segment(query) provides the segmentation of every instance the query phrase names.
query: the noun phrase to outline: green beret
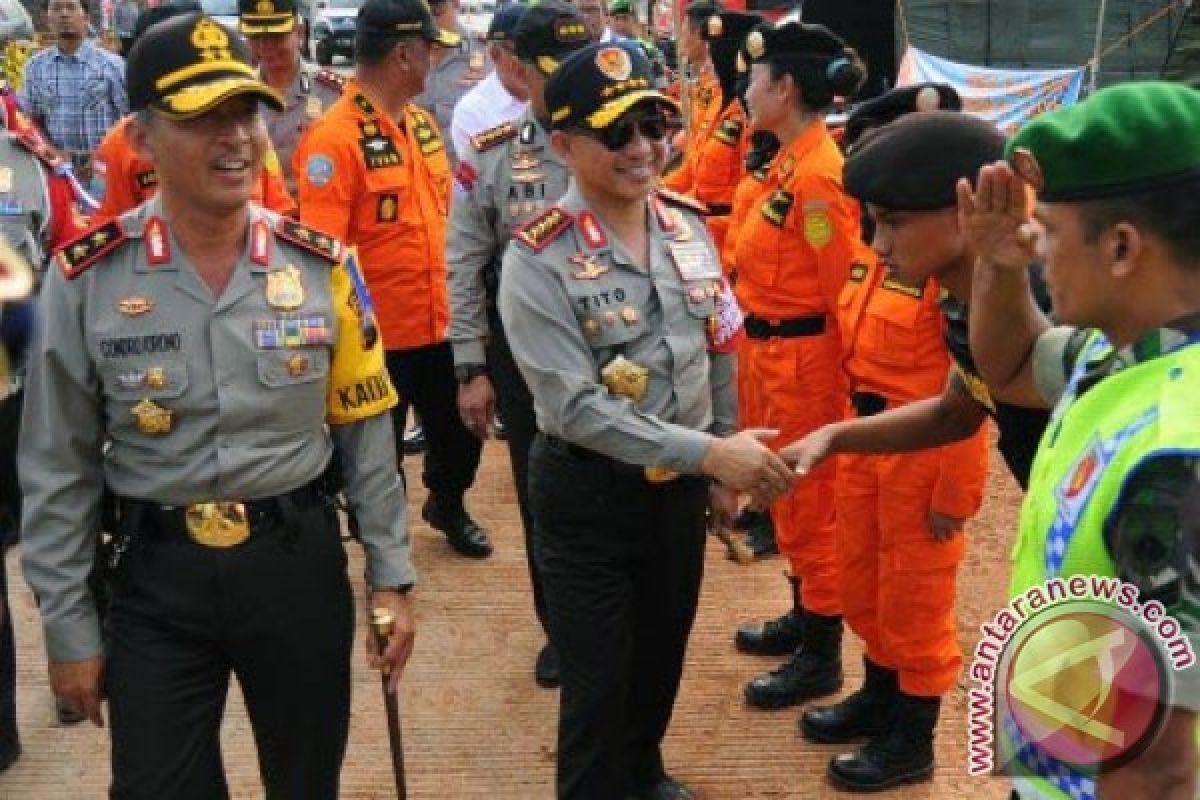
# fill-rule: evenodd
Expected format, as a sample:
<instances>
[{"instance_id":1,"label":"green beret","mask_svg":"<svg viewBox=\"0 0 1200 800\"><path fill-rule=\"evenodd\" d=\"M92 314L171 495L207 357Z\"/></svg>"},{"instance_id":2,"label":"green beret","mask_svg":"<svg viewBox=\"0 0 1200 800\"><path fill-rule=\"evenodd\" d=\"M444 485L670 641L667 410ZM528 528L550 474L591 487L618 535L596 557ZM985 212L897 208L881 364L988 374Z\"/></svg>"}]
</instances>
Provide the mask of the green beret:
<instances>
[{"instance_id":1,"label":"green beret","mask_svg":"<svg viewBox=\"0 0 1200 800\"><path fill-rule=\"evenodd\" d=\"M1038 191L1040 200L1047 202L1085 201L1151 190L1200 176L1200 92L1177 82L1130 82L1102 90L1081 103L1037 117L1024 126L1009 143L1006 156L1016 172Z\"/></svg>"},{"instance_id":2,"label":"green beret","mask_svg":"<svg viewBox=\"0 0 1200 800\"><path fill-rule=\"evenodd\" d=\"M632 0L612 0L608 5L607 12L609 15L628 14L633 14Z\"/></svg>"},{"instance_id":3,"label":"green beret","mask_svg":"<svg viewBox=\"0 0 1200 800\"><path fill-rule=\"evenodd\" d=\"M870 203L894 211L924 211L945 209L956 205L956 185L964 177L975 180L981 167L1000 159L1004 153L1005 137L995 125L970 115L951 111L930 111L909 114L866 134L844 163L843 183L847 192L863 203Z\"/></svg>"}]
</instances>

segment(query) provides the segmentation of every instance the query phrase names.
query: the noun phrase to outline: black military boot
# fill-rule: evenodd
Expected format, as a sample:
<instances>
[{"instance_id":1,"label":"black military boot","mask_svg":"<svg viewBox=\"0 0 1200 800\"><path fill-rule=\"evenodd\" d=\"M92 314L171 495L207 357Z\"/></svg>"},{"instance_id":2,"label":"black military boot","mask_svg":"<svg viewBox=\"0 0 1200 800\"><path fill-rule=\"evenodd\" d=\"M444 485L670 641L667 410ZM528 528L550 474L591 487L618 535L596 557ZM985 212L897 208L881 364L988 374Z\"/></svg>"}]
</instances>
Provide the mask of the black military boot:
<instances>
[{"instance_id":1,"label":"black military boot","mask_svg":"<svg viewBox=\"0 0 1200 800\"><path fill-rule=\"evenodd\" d=\"M855 792L877 792L905 783L917 782L930 778L934 768L933 736L940 709L940 698L916 697L898 692L894 713L886 731L870 740L855 752L836 756L829 764L829 776L836 787Z\"/></svg>"},{"instance_id":2,"label":"black military boot","mask_svg":"<svg viewBox=\"0 0 1200 800\"><path fill-rule=\"evenodd\" d=\"M802 642L788 661L774 671L755 677L745 688L745 699L749 705L763 709L777 709L795 705L840 691L843 683L840 649L843 626L841 616L824 616L802 611Z\"/></svg>"},{"instance_id":3,"label":"black military boot","mask_svg":"<svg viewBox=\"0 0 1200 800\"><path fill-rule=\"evenodd\" d=\"M787 576L792 588L793 607L781 617L759 624L740 626L735 635L735 646L741 652L759 655L782 656L793 652L802 643L803 619L799 596L799 578Z\"/></svg>"},{"instance_id":4,"label":"black military boot","mask_svg":"<svg viewBox=\"0 0 1200 800\"><path fill-rule=\"evenodd\" d=\"M746 527L747 532L744 541L758 559L763 559L778 554L778 549L773 522L769 514L765 512L757 512Z\"/></svg>"},{"instance_id":5,"label":"black military boot","mask_svg":"<svg viewBox=\"0 0 1200 800\"><path fill-rule=\"evenodd\" d=\"M802 735L810 741L827 744L843 744L862 737L871 737L879 735L887 729L898 689L896 672L875 664L864 656L865 676L863 687L835 705L807 709L801 714L800 727Z\"/></svg>"},{"instance_id":6,"label":"black military boot","mask_svg":"<svg viewBox=\"0 0 1200 800\"><path fill-rule=\"evenodd\" d=\"M452 548L461 555L472 558L486 558L492 554L493 548L486 531L473 520L462 505L461 498L455 503L444 504L431 493L422 508L422 518L432 527L443 532Z\"/></svg>"}]
</instances>

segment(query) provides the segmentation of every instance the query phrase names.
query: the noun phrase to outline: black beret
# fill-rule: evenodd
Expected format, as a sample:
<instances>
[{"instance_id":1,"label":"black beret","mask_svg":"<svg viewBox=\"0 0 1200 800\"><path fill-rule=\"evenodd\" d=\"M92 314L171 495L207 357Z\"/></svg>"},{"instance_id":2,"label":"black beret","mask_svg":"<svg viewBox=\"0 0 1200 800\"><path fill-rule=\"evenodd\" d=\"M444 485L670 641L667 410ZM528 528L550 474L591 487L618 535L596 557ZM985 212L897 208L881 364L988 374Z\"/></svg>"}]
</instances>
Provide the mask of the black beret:
<instances>
[{"instance_id":1,"label":"black beret","mask_svg":"<svg viewBox=\"0 0 1200 800\"><path fill-rule=\"evenodd\" d=\"M906 87L893 89L879 96L858 105L851 112L846 123L843 145L846 149L850 149L866 131L889 123L906 114L939 110L962 111L962 101L957 91L948 84L923 83Z\"/></svg>"},{"instance_id":2,"label":"black beret","mask_svg":"<svg viewBox=\"0 0 1200 800\"><path fill-rule=\"evenodd\" d=\"M871 203L887 209L919 211L944 209L956 205L956 183L965 176L974 182L981 167L1003 158L1006 139L996 126L971 115L947 111L932 111L907 115L869 133L847 158L844 168L844 185L847 192L863 203Z\"/></svg>"},{"instance_id":3,"label":"black beret","mask_svg":"<svg viewBox=\"0 0 1200 800\"><path fill-rule=\"evenodd\" d=\"M690 0L685 7L684 12L685 16L697 23L703 23L712 15L721 13L724 9L723 6L719 0Z\"/></svg>"}]
</instances>

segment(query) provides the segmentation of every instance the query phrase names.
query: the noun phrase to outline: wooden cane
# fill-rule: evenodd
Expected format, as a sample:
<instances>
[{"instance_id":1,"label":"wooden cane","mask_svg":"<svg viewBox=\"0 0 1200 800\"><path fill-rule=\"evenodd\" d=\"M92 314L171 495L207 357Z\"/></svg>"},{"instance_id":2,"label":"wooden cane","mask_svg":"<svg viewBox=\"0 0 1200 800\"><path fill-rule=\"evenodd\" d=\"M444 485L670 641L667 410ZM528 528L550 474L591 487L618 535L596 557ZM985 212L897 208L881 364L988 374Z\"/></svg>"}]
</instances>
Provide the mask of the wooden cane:
<instances>
[{"instance_id":1,"label":"wooden cane","mask_svg":"<svg viewBox=\"0 0 1200 800\"><path fill-rule=\"evenodd\" d=\"M398 800L407 800L406 778L400 715L397 694L388 690L389 673L385 670L381 678L383 695L386 712L390 747ZM394 621L393 613L385 608L374 608L371 612L371 625L378 653L382 656L388 645Z\"/></svg>"}]
</instances>

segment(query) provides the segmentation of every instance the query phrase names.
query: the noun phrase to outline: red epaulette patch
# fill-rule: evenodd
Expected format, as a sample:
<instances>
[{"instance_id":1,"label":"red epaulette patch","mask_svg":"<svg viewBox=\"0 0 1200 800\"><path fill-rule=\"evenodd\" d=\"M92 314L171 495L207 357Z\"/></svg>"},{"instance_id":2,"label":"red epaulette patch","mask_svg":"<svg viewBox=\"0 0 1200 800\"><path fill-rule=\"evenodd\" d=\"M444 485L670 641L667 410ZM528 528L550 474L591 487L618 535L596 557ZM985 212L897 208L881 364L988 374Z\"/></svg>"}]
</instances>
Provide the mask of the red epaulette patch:
<instances>
[{"instance_id":1,"label":"red epaulette patch","mask_svg":"<svg viewBox=\"0 0 1200 800\"><path fill-rule=\"evenodd\" d=\"M709 214L709 209L705 204L693 198L663 187L656 188L656 194L664 200L672 204L685 208L701 215L705 215Z\"/></svg>"},{"instance_id":2,"label":"red epaulette patch","mask_svg":"<svg viewBox=\"0 0 1200 800\"><path fill-rule=\"evenodd\" d=\"M320 69L314 75L314 79L319 83L326 87L334 90L338 92L342 92L346 84L346 78L343 76L331 70L325 69Z\"/></svg>"},{"instance_id":3,"label":"red epaulette patch","mask_svg":"<svg viewBox=\"0 0 1200 800\"><path fill-rule=\"evenodd\" d=\"M335 264L340 263L342 252L341 244L334 237L285 217L281 217L275 232L282 238L306 250L322 257Z\"/></svg>"},{"instance_id":4,"label":"red epaulette patch","mask_svg":"<svg viewBox=\"0 0 1200 800\"><path fill-rule=\"evenodd\" d=\"M570 214L558 207L551 207L515 231L514 237L522 242L535 252L540 252L571 225L573 220Z\"/></svg>"},{"instance_id":5,"label":"red epaulette patch","mask_svg":"<svg viewBox=\"0 0 1200 800\"><path fill-rule=\"evenodd\" d=\"M128 237L115 219L91 229L62 247L56 252L54 257L68 280L72 280L85 272L102 257L112 251Z\"/></svg>"},{"instance_id":6,"label":"red epaulette patch","mask_svg":"<svg viewBox=\"0 0 1200 800\"><path fill-rule=\"evenodd\" d=\"M16 132L16 138L18 142L49 167L54 168L62 163L62 159L51 147L40 132L31 126Z\"/></svg>"}]
</instances>

